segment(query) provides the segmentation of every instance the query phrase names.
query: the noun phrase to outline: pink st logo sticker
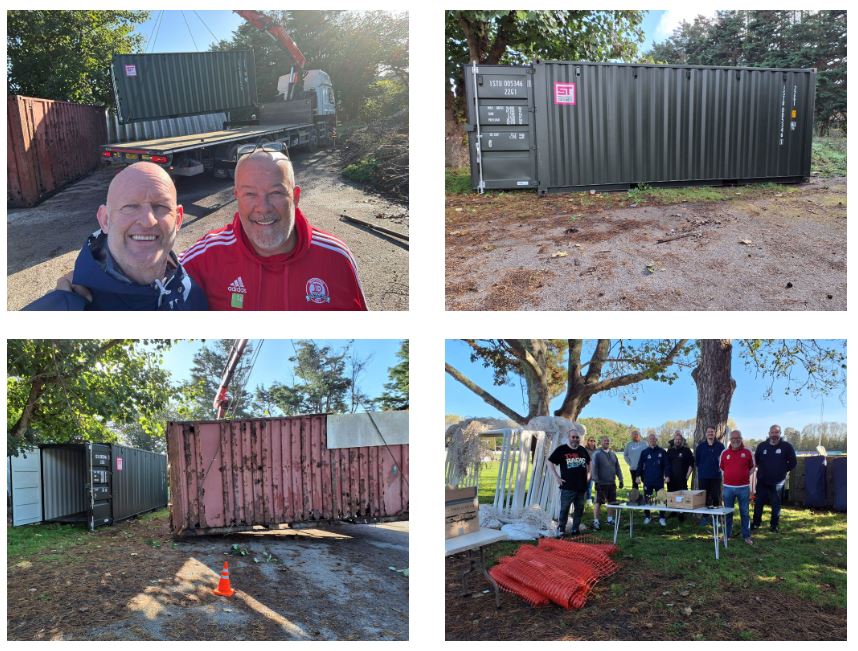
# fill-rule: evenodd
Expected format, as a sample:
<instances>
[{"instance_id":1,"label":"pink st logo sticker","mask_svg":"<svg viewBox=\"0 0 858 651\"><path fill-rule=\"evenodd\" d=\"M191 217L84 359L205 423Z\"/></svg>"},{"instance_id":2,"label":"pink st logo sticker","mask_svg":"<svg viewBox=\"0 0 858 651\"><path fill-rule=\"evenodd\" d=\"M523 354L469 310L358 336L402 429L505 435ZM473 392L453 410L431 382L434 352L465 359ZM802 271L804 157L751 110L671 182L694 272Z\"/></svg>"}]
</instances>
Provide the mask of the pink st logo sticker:
<instances>
[{"instance_id":1,"label":"pink st logo sticker","mask_svg":"<svg viewBox=\"0 0 858 651\"><path fill-rule=\"evenodd\" d=\"M554 82L554 105L576 105L576 82Z\"/></svg>"}]
</instances>

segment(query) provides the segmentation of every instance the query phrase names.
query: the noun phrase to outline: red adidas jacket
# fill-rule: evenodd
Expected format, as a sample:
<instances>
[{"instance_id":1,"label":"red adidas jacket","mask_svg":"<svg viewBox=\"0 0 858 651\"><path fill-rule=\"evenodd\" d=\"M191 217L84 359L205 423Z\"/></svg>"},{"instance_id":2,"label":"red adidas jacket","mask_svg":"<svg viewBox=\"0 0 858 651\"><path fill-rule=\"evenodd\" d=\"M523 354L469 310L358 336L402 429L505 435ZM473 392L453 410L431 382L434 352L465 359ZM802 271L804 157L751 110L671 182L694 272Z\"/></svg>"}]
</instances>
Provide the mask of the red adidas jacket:
<instances>
[{"instance_id":1,"label":"red adidas jacket","mask_svg":"<svg viewBox=\"0 0 858 651\"><path fill-rule=\"evenodd\" d=\"M207 233L181 255L180 260L187 272L204 290L211 310L367 310L366 303L358 277L355 260L343 241L312 226L296 206L295 223L298 243L291 253L264 257L257 254L243 232L237 212L231 224Z\"/></svg>"}]
</instances>

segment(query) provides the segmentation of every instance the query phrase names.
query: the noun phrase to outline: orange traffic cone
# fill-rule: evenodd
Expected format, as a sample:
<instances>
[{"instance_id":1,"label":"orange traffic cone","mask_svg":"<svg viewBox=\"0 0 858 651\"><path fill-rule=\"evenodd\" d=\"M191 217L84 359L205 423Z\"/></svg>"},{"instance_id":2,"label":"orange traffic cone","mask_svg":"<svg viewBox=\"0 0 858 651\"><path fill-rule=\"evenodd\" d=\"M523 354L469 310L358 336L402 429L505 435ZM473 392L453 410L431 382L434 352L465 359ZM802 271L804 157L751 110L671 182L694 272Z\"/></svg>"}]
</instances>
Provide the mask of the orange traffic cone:
<instances>
[{"instance_id":1,"label":"orange traffic cone","mask_svg":"<svg viewBox=\"0 0 858 651\"><path fill-rule=\"evenodd\" d=\"M215 595L227 597L231 597L235 594L235 590L231 588L228 563L225 560L218 587L212 591Z\"/></svg>"}]
</instances>

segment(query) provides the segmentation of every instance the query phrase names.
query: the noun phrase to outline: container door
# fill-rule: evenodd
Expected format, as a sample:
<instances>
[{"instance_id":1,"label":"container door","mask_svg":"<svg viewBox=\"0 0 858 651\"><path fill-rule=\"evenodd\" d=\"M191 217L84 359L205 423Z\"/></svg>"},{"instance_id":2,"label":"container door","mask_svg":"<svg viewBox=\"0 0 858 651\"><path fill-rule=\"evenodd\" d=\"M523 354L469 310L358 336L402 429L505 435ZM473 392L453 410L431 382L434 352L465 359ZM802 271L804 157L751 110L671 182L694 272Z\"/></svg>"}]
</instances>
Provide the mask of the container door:
<instances>
[{"instance_id":1,"label":"container door","mask_svg":"<svg viewBox=\"0 0 858 651\"><path fill-rule=\"evenodd\" d=\"M42 522L42 490L41 457L39 448L22 452L17 456L10 457L10 471L12 506L12 521L13 527Z\"/></svg>"},{"instance_id":2,"label":"container door","mask_svg":"<svg viewBox=\"0 0 858 651\"><path fill-rule=\"evenodd\" d=\"M111 446L102 444L87 444L89 461L88 466L90 481L88 486L90 505L89 521L90 529L94 529L99 526L112 524L113 520L112 495L112 473L113 455Z\"/></svg>"},{"instance_id":3,"label":"container door","mask_svg":"<svg viewBox=\"0 0 858 651\"><path fill-rule=\"evenodd\" d=\"M532 68L503 66L465 66L465 79L472 185L477 190L536 187L536 148L534 132Z\"/></svg>"}]
</instances>

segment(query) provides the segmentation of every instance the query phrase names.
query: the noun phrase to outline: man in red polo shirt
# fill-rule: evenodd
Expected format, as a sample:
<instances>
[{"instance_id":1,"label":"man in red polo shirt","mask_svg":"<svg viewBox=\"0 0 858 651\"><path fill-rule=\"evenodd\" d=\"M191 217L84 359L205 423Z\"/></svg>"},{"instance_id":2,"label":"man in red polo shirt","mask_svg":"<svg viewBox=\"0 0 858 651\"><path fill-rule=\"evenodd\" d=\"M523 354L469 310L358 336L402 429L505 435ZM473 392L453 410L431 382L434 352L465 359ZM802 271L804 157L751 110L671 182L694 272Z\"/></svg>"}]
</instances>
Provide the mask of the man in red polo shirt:
<instances>
[{"instance_id":1,"label":"man in red polo shirt","mask_svg":"<svg viewBox=\"0 0 858 651\"><path fill-rule=\"evenodd\" d=\"M739 501L742 534L744 541L749 544L753 544L751 535L749 511L750 493L750 477L755 468L754 454L743 446L741 431L733 430L729 436L729 446L721 453L719 466L722 472L723 482L723 496L724 506L733 509L735 501ZM726 534L729 539L732 533L733 513L726 515Z\"/></svg>"},{"instance_id":2,"label":"man in red polo shirt","mask_svg":"<svg viewBox=\"0 0 858 651\"><path fill-rule=\"evenodd\" d=\"M300 188L296 186L291 162L284 153L265 147L241 157L235 168L235 194L239 208L231 224L206 234L179 257L190 276L204 289L211 310L367 310L354 258L343 241L311 225L298 208Z\"/></svg>"}]
</instances>

